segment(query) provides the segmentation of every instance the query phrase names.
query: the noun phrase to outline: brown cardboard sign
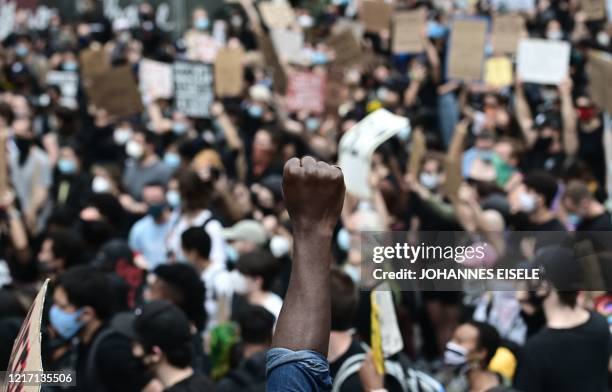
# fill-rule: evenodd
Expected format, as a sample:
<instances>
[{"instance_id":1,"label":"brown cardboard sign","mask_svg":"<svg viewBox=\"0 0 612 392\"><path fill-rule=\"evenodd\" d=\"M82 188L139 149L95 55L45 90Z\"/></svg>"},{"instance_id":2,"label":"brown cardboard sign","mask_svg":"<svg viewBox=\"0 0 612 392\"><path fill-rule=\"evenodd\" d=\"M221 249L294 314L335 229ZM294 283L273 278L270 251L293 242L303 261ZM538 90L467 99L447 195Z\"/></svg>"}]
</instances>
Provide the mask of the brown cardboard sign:
<instances>
[{"instance_id":1,"label":"brown cardboard sign","mask_svg":"<svg viewBox=\"0 0 612 392\"><path fill-rule=\"evenodd\" d=\"M257 37L258 45L263 54L266 65L272 69L272 72L274 84L274 90L279 93L285 94L287 86L287 75L285 70L275 49L271 38L266 34L258 34Z\"/></svg>"},{"instance_id":2,"label":"brown cardboard sign","mask_svg":"<svg viewBox=\"0 0 612 392\"><path fill-rule=\"evenodd\" d=\"M327 44L335 51L335 63L342 67L347 67L361 63L363 51L362 51L360 42L356 39L353 33L348 28L334 35L333 35L327 40Z\"/></svg>"},{"instance_id":3,"label":"brown cardboard sign","mask_svg":"<svg viewBox=\"0 0 612 392\"><path fill-rule=\"evenodd\" d=\"M113 68L104 73L96 76L91 80L91 88L89 92L92 103L98 107L106 110L109 115L121 117L139 113L143 110L140 93L130 66L126 65Z\"/></svg>"},{"instance_id":4,"label":"brown cardboard sign","mask_svg":"<svg viewBox=\"0 0 612 392\"><path fill-rule=\"evenodd\" d=\"M580 5L582 10L585 14L588 21L602 20L606 18L606 5L605 0L581 0Z\"/></svg>"},{"instance_id":5,"label":"brown cardboard sign","mask_svg":"<svg viewBox=\"0 0 612 392\"><path fill-rule=\"evenodd\" d=\"M360 19L364 25L367 32L375 33L379 33L384 30L390 28L391 19L393 12L393 5L382 0L363 0L360 5L359 16Z\"/></svg>"},{"instance_id":6,"label":"brown cardboard sign","mask_svg":"<svg viewBox=\"0 0 612 392\"><path fill-rule=\"evenodd\" d=\"M270 28L278 28L280 29L289 27L295 22L295 14L290 4L284 1L265 1L267 2L262 2L258 5L261 16L266 25Z\"/></svg>"},{"instance_id":7,"label":"brown cardboard sign","mask_svg":"<svg viewBox=\"0 0 612 392\"><path fill-rule=\"evenodd\" d=\"M500 54L515 54L517 51L519 42L525 30L525 22L522 16L518 14L508 14L495 16L493 23L492 40L494 51Z\"/></svg>"},{"instance_id":8,"label":"brown cardboard sign","mask_svg":"<svg viewBox=\"0 0 612 392\"><path fill-rule=\"evenodd\" d=\"M478 81L482 79L483 73L485 54L485 47L488 24L485 19L459 19L454 21L453 24L449 47L448 68L448 77L452 79L457 79L467 81Z\"/></svg>"},{"instance_id":9,"label":"brown cardboard sign","mask_svg":"<svg viewBox=\"0 0 612 392\"><path fill-rule=\"evenodd\" d=\"M612 91L609 86L612 82L612 56L604 52L592 50L588 55L588 66L587 70L589 78L589 93L593 101L602 109L612 113Z\"/></svg>"},{"instance_id":10,"label":"brown cardboard sign","mask_svg":"<svg viewBox=\"0 0 612 392\"><path fill-rule=\"evenodd\" d=\"M215 62L214 76L215 80L215 92L218 97L231 97L240 95L243 89L243 66L244 52L242 48L226 48L219 51Z\"/></svg>"},{"instance_id":11,"label":"brown cardboard sign","mask_svg":"<svg viewBox=\"0 0 612 392\"><path fill-rule=\"evenodd\" d=\"M419 10L403 11L395 13L393 19L393 44L392 49L394 54L407 53L418 53L424 50L422 36L425 27L426 20L425 9L417 9Z\"/></svg>"}]
</instances>

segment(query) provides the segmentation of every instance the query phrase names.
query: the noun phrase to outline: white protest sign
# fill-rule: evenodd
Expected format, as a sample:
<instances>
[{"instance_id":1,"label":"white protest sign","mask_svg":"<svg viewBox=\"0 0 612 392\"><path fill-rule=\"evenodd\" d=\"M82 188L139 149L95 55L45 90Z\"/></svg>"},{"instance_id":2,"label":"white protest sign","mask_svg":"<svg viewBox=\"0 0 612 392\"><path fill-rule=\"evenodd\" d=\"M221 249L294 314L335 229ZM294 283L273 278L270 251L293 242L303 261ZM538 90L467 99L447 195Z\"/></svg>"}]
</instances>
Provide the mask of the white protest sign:
<instances>
[{"instance_id":1,"label":"white protest sign","mask_svg":"<svg viewBox=\"0 0 612 392\"><path fill-rule=\"evenodd\" d=\"M173 66L173 71L175 90L175 99L176 109L182 113L190 117L201 118L208 118L210 115L210 108L214 101L213 70L211 65L201 63L182 61L176 61Z\"/></svg>"},{"instance_id":2,"label":"white protest sign","mask_svg":"<svg viewBox=\"0 0 612 392\"><path fill-rule=\"evenodd\" d=\"M343 170L347 191L360 198L370 198L372 194L368 181L370 173L370 165L372 155L378 146L404 129L410 129L410 124L407 118L395 115L384 109L379 109L368 116L345 133L340 141L339 164Z\"/></svg>"},{"instance_id":3,"label":"white protest sign","mask_svg":"<svg viewBox=\"0 0 612 392\"><path fill-rule=\"evenodd\" d=\"M492 0L491 5L495 10L502 11L530 11L535 10L536 4L536 0Z\"/></svg>"},{"instance_id":4,"label":"white protest sign","mask_svg":"<svg viewBox=\"0 0 612 392\"><path fill-rule=\"evenodd\" d=\"M378 307L378 312L377 312L380 328L383 356L387 358L401 351L404 347L402 337L399 328L394 306L392 293L390 290L389 284L385 282L374 291L374 299Z\"/></svg>"},{"instance_id":5,"label":"white protest sign","mask_svg":"<svg viewBox=\"0 0 612 392\"><path fill-rule=\"evenodd\" d=\"M145 96L152 99L161 98L171 98L174 92L172 65L148 59L144 59L140 62L139 69L139 87L144 100L146 101Z\"/></svg>"},{"instance_id":6,"label":"white protest sign","mask_svg":"<svg viewBox=\"0 0 612 392\"><path fill-rule=\"evenodd\" d=\"M61 96L60 101L61 105L71 109L77 109L77 100L79 77L76 72L64 71L49 71L47 74L47 84L51 86L57 86L60 90Z\"/></svg>"},{"instance_id":7,"label":"white protest sign","mask_svg":"<svg viewBox=\"0 0 612 392\"><path fill-rule=\"evenodd\" d=\"M270 34L274 47L279 56L293 63L302 63L305 58L302 52L304 45L304 36L303 32L286 29L271 29Z\"/></svg>"},{"instance_id":8,"label":"white protest sign","mask_svg":"<svg viewBox=\"0 0 612 392\"><path fill-rule=\"evenodd\" d=\"M538 39L524 39L520 41L517 57L517 75L523 82L543 84L551 84L556 85L563 81L569 75L570 53L571 48L569 42Z\"/></svg>"}]
</instances>

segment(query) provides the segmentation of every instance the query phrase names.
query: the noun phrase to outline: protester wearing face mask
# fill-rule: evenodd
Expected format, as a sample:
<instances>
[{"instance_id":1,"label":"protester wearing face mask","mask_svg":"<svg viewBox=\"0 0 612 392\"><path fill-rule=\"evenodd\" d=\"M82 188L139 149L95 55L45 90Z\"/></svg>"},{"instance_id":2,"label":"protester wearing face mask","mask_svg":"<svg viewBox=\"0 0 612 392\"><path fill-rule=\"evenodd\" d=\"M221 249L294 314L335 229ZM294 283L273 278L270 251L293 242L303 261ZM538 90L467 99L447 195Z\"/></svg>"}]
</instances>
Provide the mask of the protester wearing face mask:
<instances>
[{"instance_id":1,"label":"protester wearing face mask","mask_svg":"<svg viewBox=\"0 0 612 392\"><path fill-rule=\"evenodd\" d=\"M610 355L610 332L605 319L600 315L586 309L581 305L579 289L586 287L582 283L582 271L573 251L557 245L541 250L534 261L535 267L544 271L545 276L533 294L540 298L546 319L546 326L528 340L522 351L518 366L514 383L517 388L528 392L535 391L557 391L561 392L580 391L607 391L608 363Z\"/></svg>"},{"instance_id":2,"label":"protester wearing face mask","mask_svg":"<svg viewBox=\"0 0 612 392\"><path fill-rule=\"evenodd\" d=\"M535 171L528 174L523 181L523 187L517 191L514 210L524 214L528 217L528 225L516 229L536 231L565 231L565 227L557 218L553 210L553 206L559 187L556 179L546 172L540 171Z\"/></svg>"},{"instance_id":3,"label":"protester wearing face mask","mask_svg":"<svg viewBox=\"0 0 612 392\"><path fill-rule=\"evenodd\" d=\"M83 246L81 238L77 233L70 229L58 228L48 233L42 243L38 256L38 266L45 276L55 279L60 274L72 267L86 262L83 252Z\"/></svg>"},{"instance_id":4,"label":"protester wearing face mask","mask_svg":"<svg viewBox=\"0 0 612 392\"><path fill-rule=\"evenodd\" d=\"M219 305L220 300L229 301L232 295L234 287L231 276L224 265L217 263L213 263L210 259L210 255L212 246L211 239L205 230L199 227L191 227L181 234L181 243L185 260L195 267L198 272L200 277L206 288L206 297L204 303L204 307L208 315L208 327L209 329L217 324L218 320L217 310Z\"/></svg>"},{"instance_id":5,"label":"protester wearing face mask","mask_svg":"<svg viewBox=\"0 0 612 392\"><path fill-rule=\"evenodd\" d=\"M142 200L142 190L146 184L155 181L163 183L167 183L173 173L173 169L158 157L155 151L157 139L153 133L146 131L137 131L126 145L126 152L129 158L123 177L123 183L130 196L137 200Z\"/></svg>"},{"instance_id":6,"label":"protester wearing face mask","mask_svg":"<svg viewBox=\"0 0 612 392\"><path fill-rule=\"evenodd\" d=\"M240 282L236 288L236 293L242 295L250 305L254 305L261 306L274 315L276 320L279 316L282 305L282 300L278 295L271 291L276 280L280 265L277 259L266 250L257 250L242 255L238 261L237 265L237 269L240 275ZM237 302L238 297L235 297L232 312L233 316L240 312L240 306Z\"/></svg>"},{"instance_id":7,"label":"protester wearing face mask","mask_svg":"<svg viewBox=\"0 0 612 392\"><path fill-rule=\"evenodd\" d=\"M134 319L131 324L126 327L126 333L132 336L133 342L132 352L142 363L162 384L165 392L185 392L213 390L213 386L209 379L191 366L193 357L191 343L191 335L189 321L180 309L166 301L155 301L146 304L136 310Z\"/></svg>"},{"instance_id":8,"label":"protester wearing face mask","mask_svg":"<svg viewBox=\"0 0 612 392\"><path fill-rule=\"evenodd\" d=\"M263 248L268 239L264 226L260 222L253 220L243 220L238 222L231 227L223 229L222 234L229 247L233 248L228 256L231 262L235 263L241 255Z\"/></svg>"},{"instance_id":9,"label":"protester wearing face mask","mask_svg":"<svg viewBox=\"0 0 612 392\"><path fill-rule=\"evenodd\" d=\"M150 271L167 260L167 251L165 242L166 238L170 231L173 223L170 209L166 201L166 187L162 184L157 182L153 182L145 185L142 192L143 201L147 206L147 215L139 220L132 226L129 236L129 245L132 250L142 255Z\"/></svg>"},{"instance_id":10,"label":"protester wearing face mask","mask_svg":"<svg viewBox=\"0 0 612 392\"><path fill-rule=\"evenodd\" d=\"M450 392L471 391L487 391L501 385L501 376L487 369L489 364L500 346L501 339L496 329L488 324L476 321L469 321L458 326L455 330L451 341L447 342L443 360L445 368L439 377L441 379L446 379L445 383L446 391Z\"/></svg>"},{"instance_id":11,"label":"protester wearing face mask","mask_svg":"<svg viewBox=\"0 0 612 392\"><path fill-rule=\"evenodd\" d=\"M83 207L86 199L91 192L91 177L86 173L82 171L80 158L81 154L77 146L73 145L65 145L60 147L53 186L51 191L55 202L59 205L66 205Z\"/></svg>"},{"instance_id":12,"label":"protester wearing face mask","mask_svg":"<svg viewBox=\"0 0 612 392\"><path fill-rule=\"evenodd\" d=\"M130 340L125 336L109 328L107 323L111 315L111 303L108 299L112 297L110 286L107 276L92 267L73 267L60 275L53 293L53 302L49 314L50 325L60 338L69 343L66 351L62 351L64 360L55 361L64 365L60 368L72 369L80 376L74 391L89 391L93 390L110 391L119 391L142 390L151 380L149 375L142 372L138 361L132 356Z\"/></svg>"}]
</instances>

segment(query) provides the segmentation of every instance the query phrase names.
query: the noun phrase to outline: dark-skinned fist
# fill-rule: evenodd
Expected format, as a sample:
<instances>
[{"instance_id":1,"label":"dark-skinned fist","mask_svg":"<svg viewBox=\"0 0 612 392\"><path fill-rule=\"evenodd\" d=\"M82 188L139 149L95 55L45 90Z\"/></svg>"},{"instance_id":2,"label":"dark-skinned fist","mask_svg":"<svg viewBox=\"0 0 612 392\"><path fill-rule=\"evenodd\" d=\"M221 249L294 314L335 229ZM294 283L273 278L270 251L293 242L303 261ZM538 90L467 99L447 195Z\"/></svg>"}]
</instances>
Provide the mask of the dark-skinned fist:
<instances>
[{"instance_id":1,"label":"dark-skinned fist","mask_svg":"<svg viewBox=\"0 0 612 392\"><path fill-rule=\"evenodd\" d=\"M344 180L342 172L339 168L321 161L317 162L314 158L307 156L300 159L292 158L285 164L283 176L283 192L285 204L295 231L314 230L324 235L331 235L338 220L343 206L345 190Z\"/></svg>"}]
</instances>

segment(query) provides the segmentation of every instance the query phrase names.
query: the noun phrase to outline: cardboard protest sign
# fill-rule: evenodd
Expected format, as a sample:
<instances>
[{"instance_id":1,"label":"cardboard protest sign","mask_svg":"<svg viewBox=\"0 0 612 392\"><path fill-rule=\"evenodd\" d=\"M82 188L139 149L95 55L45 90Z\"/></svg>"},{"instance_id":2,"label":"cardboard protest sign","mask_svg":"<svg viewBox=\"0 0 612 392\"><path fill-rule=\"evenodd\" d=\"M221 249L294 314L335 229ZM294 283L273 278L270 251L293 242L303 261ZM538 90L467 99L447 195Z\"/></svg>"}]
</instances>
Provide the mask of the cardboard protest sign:
<instances>
[{"instance_id":1,"label":"cardboard protest sign","mask_svg":"<svg viewBox=\"0 0 612 392\"><path fill-rule=\"evenodd\" d=\"M118 67L112 68L103 74L95 76L91 82L91 89L88 91L89 97L94 105L107 111L109 115L121 117L139 113L143 110L140 94L129 64Z\"/></svg>"},{"instance_id":2,"label":"cardboard protest sign","mask_svg":"<svg viewBox=\"0 0 612 392\"><path fill-rule=\"evenodd\" d=\"M425 28L426 20L425 9L417 9L419 10L407 11L403 11L395 13L393 19L393 43L392 50L394 54L405 53L417 53L423 51L422 35Z\"/></svg>"},{"instance_id":3,"label":"cardboard protest sign","mask_svg":"<svg viewBox=\"0 0 612 392\"><path fill-rule=\"evenodd\" d=\"M523 82L543 84L558 84L569 75L570 53L571 48L569 42L538 39L524 39L520 41L517 57L517 75Z\"/></svg>"},{"instance_id":4,"label":"cardboard protest sign","mask_svg":"<svg viewBox=\"0 0 612 392\"><path fill-rule=\"evenodd\" d=\"M339 143L339 164L343 171L347 191L360 198L369 198L373 195L368 182L370 174L371 158L376 148L402 130L411 127L408 119L394 114L384 109L379 109L369 115L345 133Z\"/></svg>"},{"instance_id":5,"label":"cardboard protest sign","mask_svg":"<svg viewBox=\"0 0 612 392\"><path fill-rule=\"evenodd\" d=\"M48 71L46 81L49 86L57 86L60 90L61 95L60 104L66 107L73 109L77 109L77 97L78 93L79 77L76 72L62 71Z\"/></svg>"},{"instance_id":6,"label":"cardboard protest sign","mask_svg":"<svg viewBox=\"0 0 612 392\"><path fill-rule=\"evenodd\" d=\"M402 350L404 346L398 323L393 300L393 295L389 284L385 282L371 292L371 314L372 348L374 352L374 361L378 374L384 374L384 359L396 354Z\"/></svg>"},{"instance_id":7,"label":"cardboard protest sign","mask_svg":"<svg viewBox=\"0 0 612 392\"><path fill-rule=\"evenodd\" d=\"M302 50L304 46L304 33L300 31L281 29L271 29L270 34L276 52L284 59L289 62L296 63L302 63L306 59L302 55Z\"/></svg>"},{"instance_id":8,"label":"cardboard protest sign","mask_svg":"<svg viewBox=\"0 0 612 392\"><path fill-rule=\"evenodd\" d=\"M482 78L485 56L485 48L488 25L486 19L457 19L453 23L449 46L448 65L447 73L449 78L470 81L478 81Z\"/></svg>"},{"instance_id":9,"label":"cardboard protest sign","mask_svg":"<svg viewBox=\"0 0 612 392\"><path fill-rule=\"evenodd\" d=\"M42 286L30 308L27 315L22 323L21 327L12 349L7 370L8 373L15 374L30 372L43 372L41 349L41 329L43 308L49 280L47 279ZM41 390L41 385L35 385L13 384L6 383L3 389L4 392L16 391L23 392L37 392Z\"/></svg>"},{"instance_id":10,"label":"cardboard protest sign","mask_svg":"<svg viewBox=\"0 0 612 392\"><path fill-rule=\"evenodd\" d=\"M389 29L393 10L393 5L382 0L363 0L360 5L359 14L359 18L364 25L367 32L375 33L379 33L385 29Z\"/></svg>"},{"instance_id":11,"label":"cardboard protest sign","mask_svg":"<svg viewBox=\"0 0 612 392\"><path fill-rule=\"evenodd\" d=\"M210 108L214 101L213 72L211 65L201 63L184 61L176 61L173 66L173 71L175 90L175 99L176 109L189 117L200 118L208 118L210 115Z\"/></svg>"},{"instance_id":12,"label":"cardboard protest sign","mask_svg":"<svg viewBox=\"0 0 612 392\"><path fill-rule=\"evenodd\" d=\"M283 29L292 25L295 20L295 14L289 3L285 1L268 1L259 3L258 7L262 18L268 28L272 29L273 28Z\"/></svg>"},{"instance_id":13,"label":"cardboard protest sign","mask_svg":"<svg viewBox=\"0 0 612 392\"><path fill-rule=\"evenodd\" d=\"M322 113L325 109L326 73L318 72L311 72L303 71L301 72L294 72L289 75L288 81L286 101L287 109L294 112L299 111L306 111L312 113Z\"/></svg>"},{"instance_id":14,"label":"cardboard protest sign","mask_svg":"<svg viewBox=\"0 0 612 392\"><path fill-rule=\"evenodd\" d=\"M582 10L585 14L588 21L602 20L606 18L606 0L581 0L580 5Z\"/></svg>"},{"instance_id":15,"label":"cardboard protest sign","mask_svg":"<svg viewBox=\"0 0 612 392\"><path fill-rule=\"evenodd\" d=\"M588 55L588 66L587 70L589 78L589 94L594 102L603 110L608 111L608 113L612 113L612 91L609 86L612 82L612 55L604 52L591 50Z\"/></svg>"},{"instance_id":16,"label":"cardboard protest sign","mask_svg":"<svg viewBox=\"0 0 612 392\"><path fill-rule=\"evenodd\" d=\"M243 89L243 64L244 52L242 48L225 48L218 52L215 64L214 72L215 86L215 92L218 97L232 97L240 95Z\"/></svg>"},{"instance_id":17,"label":"cardboard protest sign","mask_svg":"<svg viewBox=\"0 0 612 392\"><path fill-rule=\"evenodd\" d=\"M341 104L347 100L346 91L344 80L344 72L342 68L338 66L333 66L328 70L325 97L325 103L328 110L336 111Z\"/></svg>"},{"instance_id":18,"label":"cardboard protest sign","mask_svg":"<svg viewBox=\"0 0 612 392\"><path fill-rule=\"evenodd\" d=\"M167 99L172 97L174 93L173 77L171 64L156 61L148 59L144 59L140 61L139 70L139 85L142 95L153 99L162 98Z\"/></svg>"},{"instance_id":19,"label":"cardboard protest sign","mask_svg":"<svg viewBox=\"0 0 612 392\"><path fill-rule=\"evenodd\" d=\"M349 29L347 29L333 35L328 39L327 44L335 51L335 63L340 66L347 67L361 63L362 55L361 43L355 37Z\"/></svg>"},{"instance_id":20,"label":"cardboard protest sign","mask_svg":"<svg viewBox=\"0 0 612 392\"><path fill-rule=\"evenodd\" d=\"M287 83L287 75L285 69L282 64L279 57L269 36L263 33L257 35L258 45L263 54L266 65L272 69L272 73L274 84L274 90L282 94L286 93Z\"/></svg>"},{"instance_id":21,"label":"cardboard protest sign","mask_svg":"<svg viewBox=\"0 0 612 392\"><path fill-rule=\"evenodd\" d=\"M85 80L90 79L93 77L106 72L112 67L105 51L100 47L91 47L80 52L79 57L81 74Z\"/></svg>"},{"instance_id":22,"label":"cardboard protest sign","mask_svg":"<svg viewBox=\"0 0 612 392\"><path fill-rule=\"evenodd\" d=\"M332 34L336 34L348 29L352 32L354 36L357 41L361 41L363 37L365 30L363 24L359 21L346 18L341 18L336 21L332 27Z\"/></svg>"},{"instance_id":23,"label":"cardboard protest sign","mask_svg":"<svg viewBox=\"0 0 612 392\"><path fill-rule=\"evenodd\" d=\"M510 59L506 57L501 56L488 59L485 64L485 75L484 79L486 84L498 88L506 87L512 85L513 81L514 81L512 63Z\"/></svg>"},{"instance_id":24,"label":"cardboard protest sign","mask_svg":"<svg viewBox=\"0 0 612 392\"><path fill-rule=\"evenodd\" d=\"M518 48L519 42L525 30L525 23L523 17L517 14L496 15L493 20L492 43L495 52L501 54L515 54Z\"/></svg>"}]
</instances>

